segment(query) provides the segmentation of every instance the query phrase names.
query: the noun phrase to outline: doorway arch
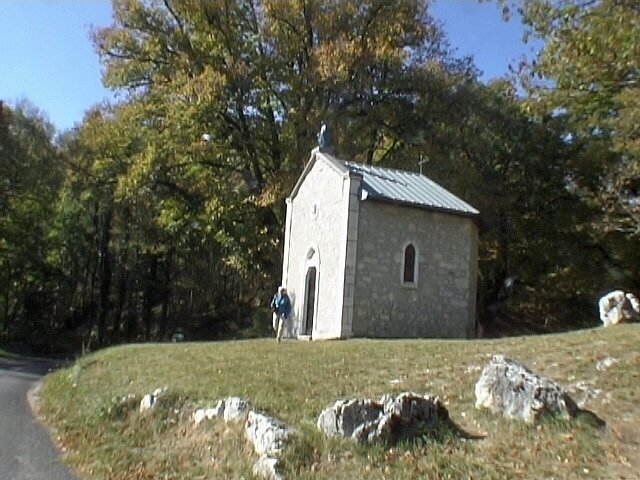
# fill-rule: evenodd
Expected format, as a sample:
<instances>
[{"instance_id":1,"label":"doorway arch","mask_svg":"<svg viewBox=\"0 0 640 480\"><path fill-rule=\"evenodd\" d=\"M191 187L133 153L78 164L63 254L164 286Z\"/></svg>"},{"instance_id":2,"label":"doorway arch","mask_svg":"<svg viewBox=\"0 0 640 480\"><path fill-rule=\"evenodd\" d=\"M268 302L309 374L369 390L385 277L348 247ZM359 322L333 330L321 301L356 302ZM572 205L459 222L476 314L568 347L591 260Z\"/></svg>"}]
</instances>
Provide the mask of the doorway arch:
<instances>
[{"instance_id":1,"label":"doorway arch","mask_svg":"<svg viewBox=\"0 0 640 480\"><path fill-rule=\"evenodd\" d=\"M319 254L317 246L314 245L308 249L305 260L303 291L304 292L302 310L300 329L300 335L307 337L311 337L317 322L317 315L319 275Z\"/></svg>"},{"instance_id":2,"label":"doorway arch","mask_svg":"<svg viewBox=\"0 0 640 480\"><path fill-rule=\"evenodd\" d=\"M314 265L307 269L305 284L304 317L303 322L303 335L308 336L312 335L315 318L316 295L317 273L317 269Z\"/></svg>"}]
</instances>

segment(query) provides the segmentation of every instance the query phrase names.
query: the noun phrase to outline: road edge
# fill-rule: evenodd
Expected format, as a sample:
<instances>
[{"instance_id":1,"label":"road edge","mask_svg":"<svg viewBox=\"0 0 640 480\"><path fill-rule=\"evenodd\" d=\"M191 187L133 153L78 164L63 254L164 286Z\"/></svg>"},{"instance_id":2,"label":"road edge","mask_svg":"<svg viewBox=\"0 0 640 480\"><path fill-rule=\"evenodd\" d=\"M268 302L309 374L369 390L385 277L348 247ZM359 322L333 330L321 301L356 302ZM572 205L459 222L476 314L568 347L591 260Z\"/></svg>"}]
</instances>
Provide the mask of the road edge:
<instances>
[{"instance_id":1,"label":"road edge","mask_svg":"<svg viewBox=\"0 0 640 480\"><path fill-rule=\"evenodd\" d=\"M38 404L39 400L39 396L42 386L42 379L39 379L31 386L27 392L27 401L30 407L31 411L33 415L40 423L44 425L41 418Z\"/></svg>"},{"instance_id":2,"label":"road edge","mask_svg":"<svg viewBox=\"0 0 640 480\"><path fill-rule=\"evenodd\" d=\"M60 458L60 462L68 471L73 477L79 480L83 479L78 469L66 462L68 452L66 448L61 444L60 437L54 427L45 422L46 417L42 415L40 407L40 393L42 389L44 376L35 381L29 389L26 395L28 404L32 415L34 419L46 432L53 446L57 452Z\"/></svg>"}]
</instances>

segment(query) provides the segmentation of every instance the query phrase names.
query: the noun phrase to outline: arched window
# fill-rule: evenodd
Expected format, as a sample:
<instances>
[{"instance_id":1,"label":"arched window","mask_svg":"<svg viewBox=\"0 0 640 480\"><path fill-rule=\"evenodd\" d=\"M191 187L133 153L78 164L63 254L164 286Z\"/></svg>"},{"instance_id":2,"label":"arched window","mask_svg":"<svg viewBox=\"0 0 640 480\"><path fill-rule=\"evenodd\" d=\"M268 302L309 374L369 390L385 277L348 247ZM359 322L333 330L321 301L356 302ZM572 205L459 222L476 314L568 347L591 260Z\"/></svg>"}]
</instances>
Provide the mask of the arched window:
<instances>
[{"instance_id":1,"label":"arched window","mask_svg":"<svg viewBox=\"0 0 640 480\"><path fill-rule=\"evenodd\" d=\"M403 284L417 286L417 254L415 246L413 244L409 243L404 250L403 274L402 278L403 280Z\"/></svg>"}]
</instances>

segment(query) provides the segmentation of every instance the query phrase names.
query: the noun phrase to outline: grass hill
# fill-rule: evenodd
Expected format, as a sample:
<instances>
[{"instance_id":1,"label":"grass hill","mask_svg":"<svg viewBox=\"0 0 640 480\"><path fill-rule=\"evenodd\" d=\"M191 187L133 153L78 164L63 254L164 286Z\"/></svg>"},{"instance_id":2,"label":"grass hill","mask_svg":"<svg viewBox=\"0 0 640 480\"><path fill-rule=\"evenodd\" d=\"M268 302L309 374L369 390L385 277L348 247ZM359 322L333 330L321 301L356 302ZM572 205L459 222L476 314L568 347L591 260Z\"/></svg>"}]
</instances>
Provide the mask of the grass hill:
<instances>
[{"instance_id":1,"label":"grass hill","mask_svg":"<svg viewBox=\"0 0 640 480\"><path fill-rule=\"evenodd\" d=\"M438 340L363 340L277 343L271 339L211 343L132 345L108 349L82 358L68 368L47 377L41 396L41 414L54 429L68 461L86 477L98 479L182 479L251 478L251 466L256 459L239 429L214 422L196 428L189 417L195 408L215 404L215 400L232 395L248 397L253 406L289 423L302 433L286 456L287 478L340 479L422 478L439 479L624 479L638 478L640 437L640 324L553 335L517 337L495 340L448 341ZM314 427L319 412L339 398L378 398L383 394L405 391L435 394L443 399L453 420L463 431L482 439L465 439L452 434L388 447L360 447L348 441L323 438ZM524 363L535 372L552 378L572 392L573 398L607 423L602 429L586 417L572 421L548 420L535 427L512 421L475 409L474 385L491 356L498 352ZM166 385L169 394L152 415L139 414L137 401L120 401L129 394L141 396ZM609 357L608 367L598 363Z\"/></svg>"}]
</instances>

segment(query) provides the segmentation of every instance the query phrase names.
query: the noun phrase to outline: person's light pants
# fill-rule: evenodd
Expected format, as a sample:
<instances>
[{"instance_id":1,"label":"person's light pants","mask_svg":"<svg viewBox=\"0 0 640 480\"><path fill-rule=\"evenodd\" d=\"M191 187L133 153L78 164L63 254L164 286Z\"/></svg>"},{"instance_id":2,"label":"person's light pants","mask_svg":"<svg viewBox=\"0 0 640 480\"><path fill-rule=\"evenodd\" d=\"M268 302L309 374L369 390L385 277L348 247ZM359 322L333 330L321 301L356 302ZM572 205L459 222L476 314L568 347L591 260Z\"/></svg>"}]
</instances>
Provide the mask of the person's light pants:
<instances>
[{"instance_id":1,"label":"person's light pants","mask_svg":"<svg viewBox=\"0 0 640 480\"><path fill-rule=\"evenodd\" d=\"M274 313L273 316L273 327L277 332L277 340L279 341L281 340L286 321L286 317L282 314Z\"/></svg>"}]
</instances>

